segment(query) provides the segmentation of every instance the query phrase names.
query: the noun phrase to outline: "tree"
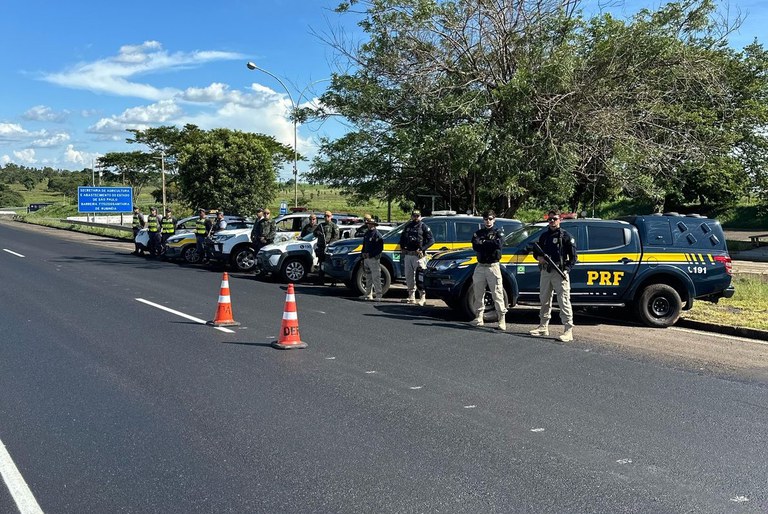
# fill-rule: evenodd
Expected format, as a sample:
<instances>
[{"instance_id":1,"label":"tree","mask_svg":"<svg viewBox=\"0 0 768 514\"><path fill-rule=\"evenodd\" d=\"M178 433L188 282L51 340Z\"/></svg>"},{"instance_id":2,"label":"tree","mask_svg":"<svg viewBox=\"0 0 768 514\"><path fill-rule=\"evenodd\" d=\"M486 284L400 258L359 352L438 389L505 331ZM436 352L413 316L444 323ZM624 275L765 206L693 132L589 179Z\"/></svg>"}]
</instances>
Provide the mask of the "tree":
<instances>
[{"instance_id":1,"label":"tree","mask_svg":"<svg viewBox=\"0 0 768 514\"><path fill-rule=\"evenodd\" d=\"M160 164L154 155L145 153L140 151L132 152L110 152L103 156L97 159L97 166L115 175L121 177L122 183L133 187L133 199L135 203L145 185L156 182L158 178L158 168Z\"/></svg>"},{"instance_id":2,"label":"tree","mask_svg":"<svg viewBox=\"0 0 768 514\"><path fill-rule=\"evenodd\" d=\"M205 132L196 128L190 132L185 126L184 142L178 149L178 188L185 202L194 207L213 208L222 208L227 212L249 215L254 215L258 207L267 205L274 200L277 189L277 172L280 165L293 157L293 150L268 136L224 129L215 129Z\"/></svg>"},{"instance_id":3,"label":"tree","mask_svg":"<svg viewBox=\"0 0 768 514\"><path fill-rule=\"evenodd\" d=\"M489 205L514 213L524 202L577 207L624 193L653 199L661 210L669 192L685 191L685 200L722 202L743 192L750 172L757 178L755 152L765 147L765 107L766 61L760 44L739 54L727 47L725 38L735 26L719 23L711 0L684 0L667 4L654 12L645 9L626 22L604 14L587 20L578 12L579 0L529 0L496 2L417 0L350 1L338 6L342 12L364 6L361 24L369 39L351 50L338 41L334 45L349 59L353 72L335 76L316 116L342 115L357 129L338 141L324 141L311 179L330 182L363 196L396 183L395 195L413 202L422 190L432 191L459 208Z\"/></svg>"}]
</instances>

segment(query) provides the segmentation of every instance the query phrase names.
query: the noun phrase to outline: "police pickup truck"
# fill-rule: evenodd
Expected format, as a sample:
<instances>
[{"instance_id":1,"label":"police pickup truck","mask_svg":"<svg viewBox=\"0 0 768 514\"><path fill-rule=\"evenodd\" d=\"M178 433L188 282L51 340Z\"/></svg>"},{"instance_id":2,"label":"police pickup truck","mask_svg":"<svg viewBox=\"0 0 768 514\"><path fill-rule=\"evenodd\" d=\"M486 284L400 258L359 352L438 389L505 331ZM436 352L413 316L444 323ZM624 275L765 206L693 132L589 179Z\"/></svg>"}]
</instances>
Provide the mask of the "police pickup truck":
<instances>
[{"instance_id":1,"label":"police pickup truck","mask_svg":"<svg viewBox=\"0 0 768 514\"><path fill-rule=\"evenodd\" d=\"M577 306L631 306L644 324L654 327L669 327L677 321L682 311L690 309L695 299L716 302L722 297L731 298L735 291L732 283L732 266L721 225L716 220L695 215L684 216L669 213L662 215L640 215L623 217L615 220L584 219L563 221L561 227L574 237L578 253L578 262L570 273L572 305ZM539 304L539 266L532 254L531 246L547 228L540 223L525 226L505 238L501 261L505 293L511 307L520 303ZM439 254L430 260L425 275L425 285L428 296L442 299L451 307L460 311L467 317L473 316L472 273L477 262L475 251L465 250ZM486 294L486 313L492 310L490 295Z\"/></svg>"},{"instance_id":2,"label":"police pickup truck","mask_svg":"<svg viewBox=\"0 0 768 514\"><path fill-rule=\"evenodd\" d=\"M358 295L365 294L365 277L362 265L362 238L351 238L333 242L326 250L327 257L322 268L328 276L343 283ZM430 228L435 242L427 252L430 257L440 251L471 248L472 235L482 226L482 218L477 216L458 215L448 210L445 215L439 214L421 219ZM398 242L406 224L402 224L383 235L384 249L381 259L382 294L386 294L394 281L404 279L404 270L400 260L401 249ZM495 226L507 234L521 227L522 223L515 219L496 218Z\"/></svg>"}]
</instances>

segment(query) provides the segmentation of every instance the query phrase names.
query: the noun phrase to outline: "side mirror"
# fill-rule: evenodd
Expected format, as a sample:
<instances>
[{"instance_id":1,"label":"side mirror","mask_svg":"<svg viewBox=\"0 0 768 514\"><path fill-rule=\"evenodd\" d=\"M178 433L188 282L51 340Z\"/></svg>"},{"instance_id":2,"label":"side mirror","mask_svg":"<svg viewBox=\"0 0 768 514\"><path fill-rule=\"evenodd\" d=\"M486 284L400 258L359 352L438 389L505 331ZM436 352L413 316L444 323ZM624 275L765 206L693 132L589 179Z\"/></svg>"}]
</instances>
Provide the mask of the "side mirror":
<instances>
[{"instance_id":1,"label":"side mirror","mask_svg":"<svg viewBox=\"0 0 768 514\"><path fill-rule=\"evenodd\" d=\"M532 253L534 248L532 242L531 244L527 244L524 249L526 253Z\"/></svg>"}]
</instances>

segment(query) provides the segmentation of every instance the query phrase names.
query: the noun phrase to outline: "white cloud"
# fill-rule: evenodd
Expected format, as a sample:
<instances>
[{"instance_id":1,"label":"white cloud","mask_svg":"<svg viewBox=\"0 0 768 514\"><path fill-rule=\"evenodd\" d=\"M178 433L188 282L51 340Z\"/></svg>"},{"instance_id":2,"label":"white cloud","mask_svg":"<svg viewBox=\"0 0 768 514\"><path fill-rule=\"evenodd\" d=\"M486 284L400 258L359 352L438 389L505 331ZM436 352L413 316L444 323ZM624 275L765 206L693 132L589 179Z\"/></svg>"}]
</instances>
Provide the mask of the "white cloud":
<instances>
[{"instance_id":1,"label":"white cloud","mask_svg":"<svg viewBox=\"0 0 768 514\"><path fill-rule=\"evenodd\" d=\"M127 109L120 114L101 119L87 129L88 133L105 134L123 133L128 129L136 129L143 130L153 125L163 124L178 118L184 112L173 99L168 99L150 105L134 107Z\"/></svg>"},{"instance_id":2,"label":"white cloud","mask_svg":"<svg viewBox=\"0 0 768 514\"><path fill-rule=\"evenodd\" d=\"M31 108L22 115L26 119L36 121L59 122L64 122L69 114L69 111L65 110L61 112L55 112L49 107L42 105L38 105Z\"/></svg>"},{"instance_id":3,"label":"white cloud","mask_svg":"<svg viewBox=\"0 0 768 514\"><path fill-rule=\"evenodd\" d=\"M31 132L25 129L20 124L6 123L0 123L0 142L5 142L22 141L38 137L44 137L47 133L44 131Z\"/></svg>"},{"instance_id":4,"label":"white cloud","mask_svg":"<svg viewBox=\"0 0 768 514\"><path fill-rule=\"evenodd\" d=\"M178 94L178 90L173 88L160 88L147 84L138 83L131 80L134 76L151 74L155 72L179 69L215 61L242 59L242 55L237 53L214 51L178 52L171 54L162 49L162 45L156 41L147 41L140 45L126 45L120 48L118 55L88 63L80 63L67 70L44 76L44 80L66 87L107 93L120 96L130 96L154 100L166 99Z\"/></svg>"},{"instance_id":5,"label":"white cloud","mask_svg":"<svg viewBox=\"0 0 768 514\"><path fill-rule=\"evenodd\" d=\"M11 162L11 158L7 154L3 154L5 155L0 156L0 163L4 165L5 165Z\"/></svg>"},{"instance_id":6,"label":"white cloud","mask_svg":"<svg viewBox=\"0 0 768 514\"><path fill-rule=\"evenodd\" d=\"M26 164L33 164L37 162L37 160L35 157L35 149L28 148L23 150L17 151L13 151L14 157L19 161Z\"/></svg>"},{"instance_id":7,"label":"white cloud","mask_svg":"<svg viewBox=\"0 0 768 514\"><path fill-rule=\"evenodd\" d=\"M61 132L50 136L50 137L33 140L30 144L31 146L41 148L59 146L70 139L69 133Z\"/></svg>"},{"instance_id":8,"label":"white cloud","mask_svg":"<svg viewBox=\"0 0 768 514\"><path fill-rule=\"evenodd\" d=\"M68 163L73 163L90 167L93 162L98 158L102 156L102 154L98 153L75 150L74 145L70 144L65 149L63 156L64 161Z\"/></svg>"}]
</instances>

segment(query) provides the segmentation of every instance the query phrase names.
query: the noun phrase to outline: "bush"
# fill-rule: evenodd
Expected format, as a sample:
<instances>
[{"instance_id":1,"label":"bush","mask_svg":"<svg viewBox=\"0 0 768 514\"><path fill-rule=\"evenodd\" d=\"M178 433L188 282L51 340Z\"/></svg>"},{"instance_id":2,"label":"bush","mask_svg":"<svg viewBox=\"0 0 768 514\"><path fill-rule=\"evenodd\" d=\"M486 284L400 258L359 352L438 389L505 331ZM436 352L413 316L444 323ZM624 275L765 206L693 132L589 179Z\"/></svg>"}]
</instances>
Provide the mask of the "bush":
<instances>
[{"instance_id":1,"label":"bush","mask_svg":"<svg viewBox=\"0 0 768 514\"><path fill-rule=\"evenodd\" d=\"M7 185L0 184L0 207L19 207L25 205L24 197L19 193L10 189Z\"/></svg>"}]
</instances>

